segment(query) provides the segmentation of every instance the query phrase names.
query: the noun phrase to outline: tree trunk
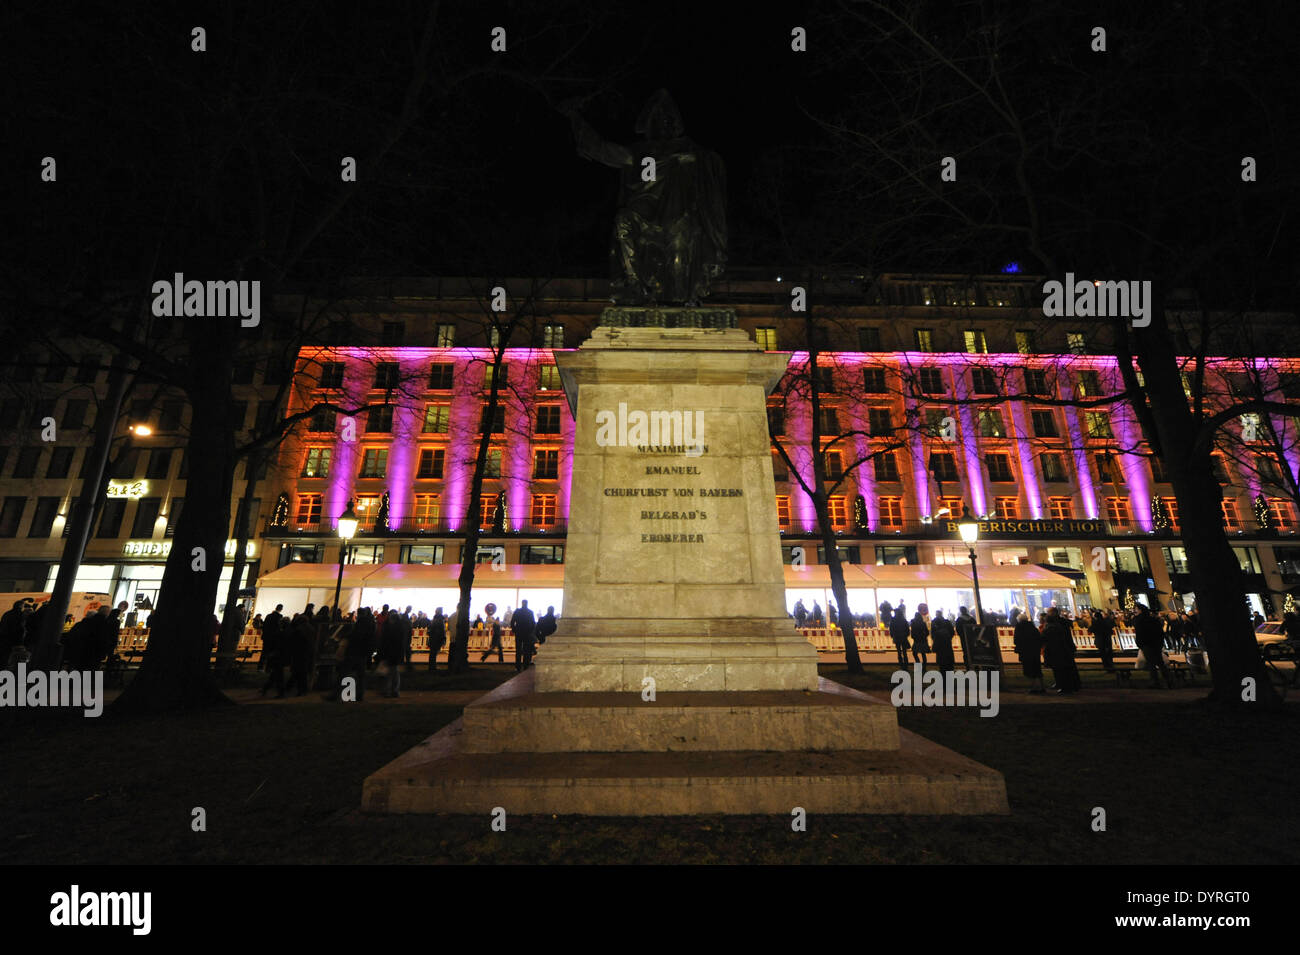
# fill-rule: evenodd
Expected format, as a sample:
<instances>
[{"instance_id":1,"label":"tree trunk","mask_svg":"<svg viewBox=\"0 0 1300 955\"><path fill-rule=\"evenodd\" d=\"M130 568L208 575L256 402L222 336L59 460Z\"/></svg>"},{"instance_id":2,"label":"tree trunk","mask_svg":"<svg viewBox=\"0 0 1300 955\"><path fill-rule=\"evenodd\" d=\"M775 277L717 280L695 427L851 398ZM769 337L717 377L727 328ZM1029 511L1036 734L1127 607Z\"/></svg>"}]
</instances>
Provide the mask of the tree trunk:
<instances>
[{"instance_id":1,"label":"tree trunk","mask_svg":"<svg viewBox=\"0 0 1300 955\"><path fill-rule=\"evenodd\" d=\"M203 324L191 330L191 385L188 390L192 411L191 435L188 445L190 465L186 496L164 573L147 647L140 670L113 707L116 712L137 713L199 708L231 702L218 689L210 664L213 611L224 560L233 478L234 443L229 385L233 335L239 333L220 320L198 318L179 320ZM195 569L201 553L203 567Z\"/></svg>"},{"instance_id":2,"label":"tree trunk","mask_svg":"<svg viewBox=\"0 0 1300 955\"><path fill-rule=\"evenodd\" d=\"M242 517L234 531L235 551L232 562L232 572L225 599L222 617L222 629L219 639L216 666L218 673L234 670L238 643L243 627L241 619L242 614L237 611L238 598L246 568L246 548L250 532L249 521L252 503L257 487L257 475L262 459L261 454L252 454L246 460L246 486L236 515Z\"/></svg>"},{"instance_id":3,"label":"tree trunk","mask_svg":"<svg viewBox=\"0 0 1300 955\"><path fill-rule=\"evenodd\" d=\"M82 485L72 517L72 526L65 543L54 588L31 665L32 669L53 670L59 665L61 635L76 577L82 561L97 511L96 502L103 493L109 452L128 382L125 360L120 354L110 367L106 397L96 413L96 434Z\"/></svg>"},{"instance_id":4,"label":"tree trunk","mask_svg":"<svg viewBox=\"0 0 1300 955\"><path fill-rule=\"evenodd\" d=\"M837 604L837 624L843 637L848 672L858 674L864 671L856 641L856 635L851 611L849 607L841 560L838 555L837 542L830 519L826 494L818 494L813 498L821 534L826 563L831 580L831 587ZM846 628L844 621L847 615L849 621Z\"/></svg>"}]
</instances>

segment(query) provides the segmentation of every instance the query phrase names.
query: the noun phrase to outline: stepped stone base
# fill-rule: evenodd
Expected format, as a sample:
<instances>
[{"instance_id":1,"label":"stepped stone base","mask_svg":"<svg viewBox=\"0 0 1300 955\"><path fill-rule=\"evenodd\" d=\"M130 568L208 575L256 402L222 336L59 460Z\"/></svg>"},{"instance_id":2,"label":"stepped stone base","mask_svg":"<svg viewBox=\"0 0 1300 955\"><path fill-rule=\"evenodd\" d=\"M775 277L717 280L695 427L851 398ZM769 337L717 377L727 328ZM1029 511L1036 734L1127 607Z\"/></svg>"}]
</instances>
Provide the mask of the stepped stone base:
<instances>
[{"instance_id":1,"label":"stepped stone base","mask_svg":"<svg viewBox=\"0 0 1300 955\"><path fill-rule=\"evenodd\" d=\"M823 679L816 694L724 694L660 695L655 702L634 703L624 694L546 694L533 692L533 674L525 673L468 707L465 715L365 780L362 809L390 813L488 813L501 806L509 813L587 815L789 814L796 805L816 813L981 814L1009 812L1002 774L898 727L893 707ZM831 713L854 727L852 740L830 722ZM552 751L482 751L528 746L564 748ZM590 751L603 741L630 751ZM726 744L762 746L748 749L694 748ZM857 749L815 750L848 743Z\"/></svg>"}]
</instances>

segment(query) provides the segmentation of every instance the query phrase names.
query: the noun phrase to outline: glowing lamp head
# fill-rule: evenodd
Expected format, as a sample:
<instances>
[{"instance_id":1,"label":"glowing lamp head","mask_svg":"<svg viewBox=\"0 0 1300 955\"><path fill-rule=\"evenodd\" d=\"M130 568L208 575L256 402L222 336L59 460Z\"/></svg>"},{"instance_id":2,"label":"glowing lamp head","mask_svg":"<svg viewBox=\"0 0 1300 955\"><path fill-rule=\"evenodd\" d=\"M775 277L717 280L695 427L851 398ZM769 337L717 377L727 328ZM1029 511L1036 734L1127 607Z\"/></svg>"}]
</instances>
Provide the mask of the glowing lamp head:
<instances>
[{"instance_id":1,"label":"glowing lamp head","mask_svg":"<svg viewBox=\"0 0 1300 955\"><path fill-rule=\"evenodd\" d=\"M349 540L353 538L356 532L358 524L358 519L353 509L353 501L349 499L346 510L338 517L337 526L339 537L344 540Z\"/></svg>"},{"instance_id":2,"label":"glowing lamp head","mask_svg":"<svg viewBox=\"0 0 1300 955\"><path fill-rule=\"evenodd\" d=\"M140 423L129 426L128 430L137 436L144 437L151 435L152 431L151 427L146 424Z\"/></svg>"},{"instance_id":3,"label":"glowing lamp head","mask_svg":"<svg viewBox=\"0 0 1300 955\"><path fill-rule=\"evenodd\" d=\"M979 522L971 516L968 508L963 505L963 511L962 518L957 522L960 535L963 542L969 546L976 544L979 538Z\"/></svg>"}]
</instances>

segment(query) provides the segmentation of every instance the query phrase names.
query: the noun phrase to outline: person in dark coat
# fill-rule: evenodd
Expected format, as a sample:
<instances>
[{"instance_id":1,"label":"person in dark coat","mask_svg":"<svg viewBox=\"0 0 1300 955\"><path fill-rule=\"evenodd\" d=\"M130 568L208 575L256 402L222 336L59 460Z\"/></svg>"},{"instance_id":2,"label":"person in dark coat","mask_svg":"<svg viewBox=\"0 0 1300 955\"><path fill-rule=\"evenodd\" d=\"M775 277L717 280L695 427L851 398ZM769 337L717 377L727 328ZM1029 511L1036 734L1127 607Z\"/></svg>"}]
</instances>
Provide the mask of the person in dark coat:
<instances>
[{"instance_id":1,"label":"person in dark coat","mask_svg":"<svg viewBox=\"0 0 1300 955\"><path fill-rule=\"evenodd\" d=\"M263 623L262 648L258 668L264 668L268 674L268 678L259 695L265 696L269 689L277 689L276 698L283 698L285 694L285 667L290 663L288 627L281 612L283 605L279 603L273 612L266 617Z\"/></svg>"},{"instance_id":2,"label":"person in dark coat","mask_svg":"<svg viewBox=\"0 0 1300 955\"><path fill-rule=\"evenodd\" d=\"M383 696L387 698L397 698L400 694L400 671L404 656L403 629L401 615L391 611L386 617L380 636L379 649L380 658L385 667L386 682Z\"/></svg>"},{"instance_id":3,"label":"person in dark coat","mask_svg":"<svg viewBox=\"0 0 1300 955\"><path fill-rule=\"evenodd\" d=\"M536 636L538 644L544 644L547 637L556 632L557 624L553 606L548 606L547 611L537 622Z\"/></svg>"},{"instance_id":4,"label":"person in dark coat","mask_svg":"<svg viewBox=\"0 0 1300 955\"><path fill-rule=\"evenodd\" d=\"M949 672L955 670L955 661L952 645L952 640L956 632L953 622L945 618L943 611L938 610L931 624L930 636L936 658L936 662L941 672Z\"/></svg>"},{"instance_id":5,"label":"person in dark coat","mask_svg":"<svg viewBox=\"0 0 1300 955\"><path fill-rule=\"evenodd\" d=\"M1028 692L1032 694L1044 694L1042 667L1043 636L1025 613L1021 613L1015 627L1013 637L1015 650L1024 674L1031 682L1031 688Z\"/></svg>"},{"instance_id":6,"label":"person in dark coat","mask_svg":"<svg viewBox=\"0 0 1300 955\"><path fill-rule=\"evenodd\" d=\"M806 624L808 616L808 612L801 599L797 599L793 609L793 614L798 628L803 628Z\"/></svg>"},{"instance_id":7,"label":"person in dark coat","mask_svg":"<svg viewBox=\"0 0 1300 955\"><path fill-rule=\"evenodd\" d=\"M1171 678L1163 656L1163 629L1160 621L1145 604L1139 604L1136 617L1133 624L1135 642L1142 653L1150 670L1153 687L1160 687L1160 675L1164 675L1166 682Z\"/></svg>"},{"instance_id":8,"label":"person in dark coat","mask_svg":"<svg viewBox=\"0 0 1300 955\"><path fill-rule=\"evenodd\" d=\"M429 653L428 664L429 671L436 671L437 656L445 644L447 636L447 620L443 613L442 607L437 607L434 615L429 621L427 629Z\"/></svg>"},{"instance_id":9,"label":"person in dark coat","mask_svg":"<svg viewBox=\"0 0 1300 955\"><path fill-rule=\"evenodd\" d=\"M970 648L975 635L976 622L966 606L961 606L954 624L963 653L964 666L969 669L971 665L971 653Z\"/></svg>"},{"instance_id":10,"label":"person in dark coat","mask_svg":"<svg viewBox=\"0 0 1300 955\"><path fill-rule=\"evenodd\" d=\"M313 657L317 635L315 619L315 609L313 604L308 604L302 613L294 617L290 625L286 649L290 668L290 685L297 689L297 695L302 696L309 690Z\"/></svg>"},{"instance_id":11,"label":"person in dark coat","mask_svg":"<svg viewBox=\"0 0 1300 955\"><path fill-rule=\"evenodd\" d=\"M924 667L927 663L926 659L929 649L928 640L930 629L923 615L922 611L919 607L911 621L910 630L913 659Z\"/></svg>"},{"instance_id":12,"label":"person in dark coat","mask_svg":"<svg viewBox=\"0 0 1300 955\"><path fill-rule=\"evenodd\" d=\"M825 620L823 611L818 602L814 601L812 612L809 619L809 627L819 628L825 626Z\"/></svg>"},{"instance_id":13,"label":"person in dark coat","mask_svg":"<svg viewBox=\"0 0 1300 955\"><path fill-rule=\"evenodd\" d=\"M485 662L494 650L498 655L498 663L504 663L504 654L502 640L502 627L500 622L495 616L493 611L489 611L488 618L485 625L489 628L491 638L489 647L481 653L480 662Z\"/></svg>"},{"instance_id":14,"label":"person in dark coat","mask_svg":"<svg viewBox=\"0 0 1300 955\"><path fill-rule=\"evenodd\" d=\"M14 602L11 609L5 612L0 618L0 667L8 660L11 650L17 645L25 643L26 629L26 619L28 615L28 601L21 599Z\"/></svg>"},{"instance_id":15,"label":"person in dark coat","mask_svg":"<svg viewBox=\"0 0 1300 955\"><path fill-rule=\"evenodd\" d=\"M901 604L896 610L889 624L890 637L895 644L899 668L906 669L908 661L907 657L909 642L909 637L911 629L907 619L903 605Z\"/></svg>"},{"instance_id":16,"label":"person in dark coat","mask_svg":"<svg viewBox=\"0 0 1300 955\"><path fill-rule=\"evenodd\" d=\"M528 607L528 601L523 599L519 608L514 613L512 619L512 627L515 637L515 667L518 672L531 664L535 648L536 624L534 613Z\"/></svg>"},{"instance_id":17,"label":"person in dark coat","mask_svg":"<svg viewBox=\"0 0 1300 955\"><path fill-rule=\"evenodd\" d=\"M1081 682L1075 662L1075 649L1068 622L1061 617L1058 608L1053 607L1048 611L1043 636L1046 655L1046 661L1053 670L1056 686L1055 692L1059 694L1071 694L1081 689Z\"/></svg>"},{"instance_id":18,"label":"person in dark coat","mask_svg":"<svg viewBox=\"0 0 1300 955\"><path fill-rule=\"evenodd\" d=\"M342 659L340 665L340 686L333 698L341 700L344 679L351 677L355 680L355 702L363 702L367 668L376 644L376 623L369 607L359 609L355 624L346 624L340 632L340 640L344 642Z\"/></svg>"},{"instance_id":19,"label":"person in dark coat","mask_svg":"<svg viewBox=\"0 0 1300 955\"><path fill-rule=\"evenodd\" d=\"M1105 672L1114 672L1113 653L1113 636L1116 628L1114 619L1107 611L1099 610L1093 616L1089 629L1093 636Z\"/></svg>"}]
</instances>

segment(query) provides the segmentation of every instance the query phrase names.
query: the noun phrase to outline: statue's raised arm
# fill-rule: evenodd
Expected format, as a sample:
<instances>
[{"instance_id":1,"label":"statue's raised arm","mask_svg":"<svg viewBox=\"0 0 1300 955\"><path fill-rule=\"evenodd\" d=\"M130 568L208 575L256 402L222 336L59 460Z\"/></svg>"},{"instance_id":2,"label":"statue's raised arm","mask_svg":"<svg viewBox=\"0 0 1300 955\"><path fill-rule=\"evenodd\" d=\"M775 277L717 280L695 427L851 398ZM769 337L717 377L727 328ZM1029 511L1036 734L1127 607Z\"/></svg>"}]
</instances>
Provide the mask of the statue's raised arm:
<instances>
[{"instance_id":1,"label":"statue's raised arm","mask_svg":"<svg viewBox=\"0 0 1300 955\"><path fill-rule=\"evenodd\" d=\"M725 169L719 155L699 146L686 136L680 115L668 92L659 90L649 98L635 126L642 139L628 147L604 140L577 112L577 100L566 101L557 108L570 119L580 155L621 171L621 199L616 217L611 254L613 301L624 304L696 304L709 293L710 281L723 273L726 257Z\"/></svg>"}]
</instances>

